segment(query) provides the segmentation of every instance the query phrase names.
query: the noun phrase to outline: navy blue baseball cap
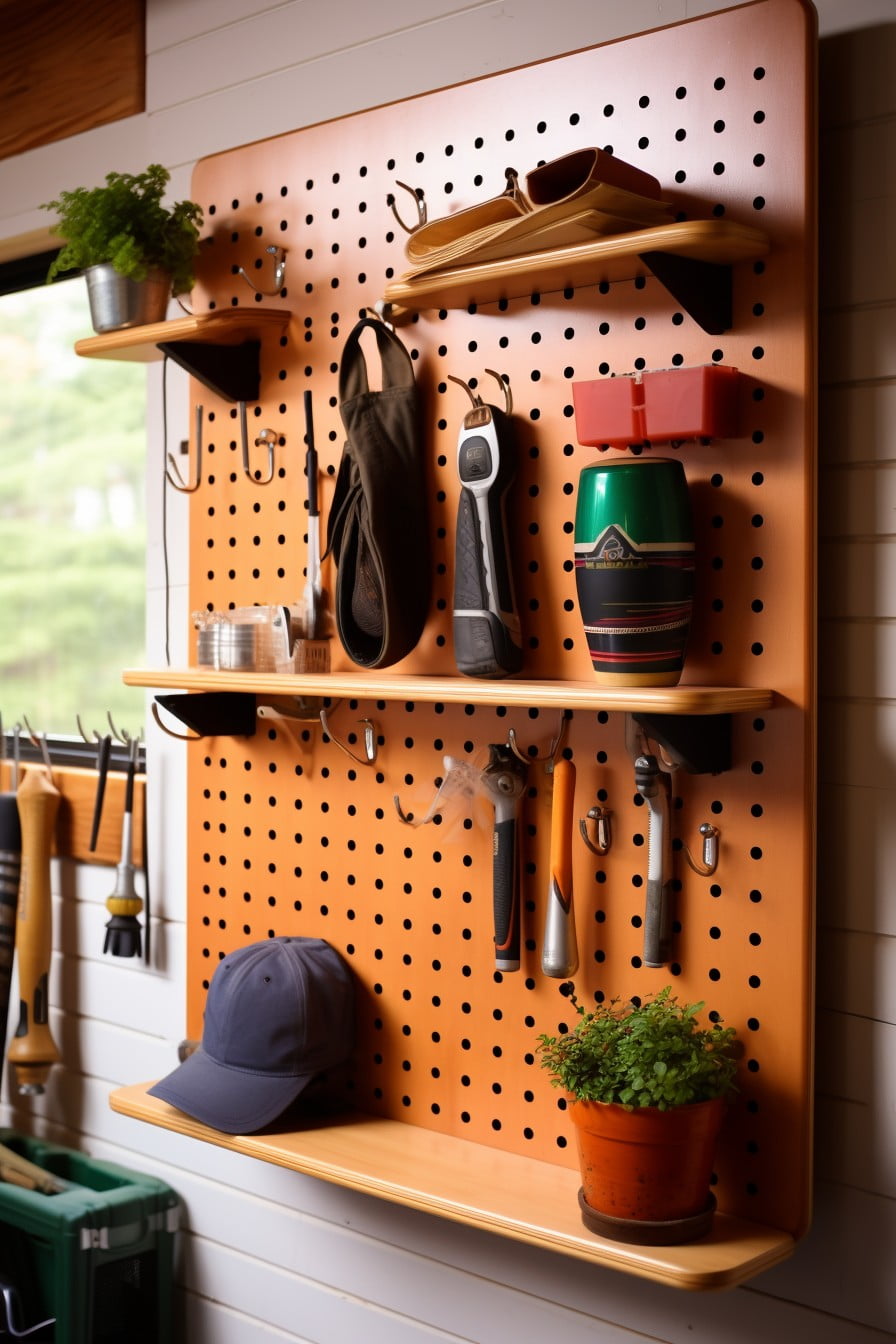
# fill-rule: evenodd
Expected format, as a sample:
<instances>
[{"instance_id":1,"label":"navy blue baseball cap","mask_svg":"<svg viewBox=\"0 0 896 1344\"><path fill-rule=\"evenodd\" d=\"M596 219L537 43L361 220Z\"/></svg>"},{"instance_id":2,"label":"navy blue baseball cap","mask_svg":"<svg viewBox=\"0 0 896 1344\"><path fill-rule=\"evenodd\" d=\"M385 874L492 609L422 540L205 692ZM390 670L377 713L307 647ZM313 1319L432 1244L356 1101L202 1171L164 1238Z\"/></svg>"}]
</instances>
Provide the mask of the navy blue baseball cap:
<instances>
[{"instance_id":1,"label":"navy blue baseball cap","mask_svg":"<svg viewBox=\"0 0 896 1344\"><path fill-rule=\"evenodd\" d=\"M341 955L323 939L303 937L278 937L243 947L227 955L217 966L208 991L201 1044L177 1069L150 1088L148 1092L213 1128L232 1134L251 1133L268 1126L320 1075L346 1062L354 1043L354 988L351 973Z\"/></svg>"}]
</instances>

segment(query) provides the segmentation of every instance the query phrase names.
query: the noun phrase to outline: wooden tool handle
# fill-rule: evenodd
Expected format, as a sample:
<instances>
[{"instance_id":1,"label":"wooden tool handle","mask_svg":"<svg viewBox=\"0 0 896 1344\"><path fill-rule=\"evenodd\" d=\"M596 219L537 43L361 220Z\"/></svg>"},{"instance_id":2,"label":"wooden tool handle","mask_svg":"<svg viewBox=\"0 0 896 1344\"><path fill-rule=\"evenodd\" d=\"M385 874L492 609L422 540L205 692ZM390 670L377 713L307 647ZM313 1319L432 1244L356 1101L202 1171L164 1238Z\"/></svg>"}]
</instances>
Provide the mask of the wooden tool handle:
<instances>
[{"instance_id":1,"label":"wooden tool handle","mask_svg":"<svg viewBox=\"0 0 896 1344\"><path fill-rule=\"evenodd\" d=\"M576 779L576 769L571 761L562 758L555 762L553 770L553 796L550 853L550 870L564 894L572 891L572 840L574 799Z\"/></svg>"},{"instance_id":2,"label":"wooden tool handle","mask_svg":"<svg viewBox=\"0 0 896 1344\"><path fill-rule=\"evenodd\" d=\"M60 796L46 769L27 770L17 795L22 837L21 875L16 924L16 951L20 996L20 1021L7 1055L16 1069L20 1090L42 1091L51 1065L59 1060L59 1054L49 1030L48 984L52 946L52 917L50 875L50 856Z\"/></svg>"},{"instance_id":3,"label":"wooden tool handle","mask_svg":"<svg viewBox=\"0 0 896 1344\"><path fill-rule=\"evenodd\" d=\"M554 978L563 978L573 974L578 966L578 956L572 885L572 831L576 774L574 765L564 758L554 764L550 856L550 875L542 955L542 969L544 974Z\"/></svg>"}]
</instances>

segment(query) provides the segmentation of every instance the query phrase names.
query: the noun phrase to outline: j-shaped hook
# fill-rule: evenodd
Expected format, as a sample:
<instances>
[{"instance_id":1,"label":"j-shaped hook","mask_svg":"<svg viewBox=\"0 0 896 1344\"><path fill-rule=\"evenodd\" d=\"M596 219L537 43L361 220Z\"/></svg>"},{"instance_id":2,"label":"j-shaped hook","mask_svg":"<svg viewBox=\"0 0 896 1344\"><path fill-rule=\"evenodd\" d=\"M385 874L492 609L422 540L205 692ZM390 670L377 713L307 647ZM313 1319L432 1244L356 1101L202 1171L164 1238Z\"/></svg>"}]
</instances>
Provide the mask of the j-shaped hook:
<instances>
[{"instance_id":1,"label":"j-shaped hook","mask_svg":"<svg viewBox=\"0 0 896 1344\"><path fill-rule=\"evenodd\" d=\"M699 875L708 877L714 874L717 868L719 852L719 829L710 823L706 822L699 827L699 832L702 838L703 855L701 863L693 858L687 845L683 845L686 858L693 871Z\"/></svg>"},{"instance_id":2,"label":"j-shaped hook","mask_svg":"<svg viewBox=\"0 0 896 1344\"><path fill-rule=\"evenodd\" d=\"M516 733L513 727L508 729L507 744L515 756L524 764L528 765L538 763L543 763L550 769L557 756L563 741L567 725L571 715L570 710L562 710L557 731L551 742L547 754L543 756L525 754L519 749Z\"/></svg>"},{"instance_id":3,"label":"j-shaped hook","mask_svg":"<svg viewBox=\"0 0 896 1344\"><path fill-rule=\"evenodd\" d=\"M496 371L491 369L484 370L498 382L504 395L505 405L505 414L509 416L512 414L513 404L509 381ZM454 382L465 390L474 408L480 408L484 404L481 396L473 391L468 383L453 375L447 375L449 380Z\"/></svg>"},{"instance_id":4,"label":"j-shaped hook","mask_svg":"<svg viewBox=\"0 0 896 1344\"><path fill-rule=\"evenodd\" d=\"M319 713L319 720L324 731L333 743L348 756L357 763L363 765L372 765L377 759L377 745L375 728L373 723L368 717L360 720L364 727L364 745L365 753L364 757L358 755L335 735L329 724L326 707L321 707Z\"/></svg>"},{"instance_id":5,"label":"j-shaped hook","mask_svg":"<svg viewBox=\"0 0 896 1344\"><path fill-rule=\"evenodd\" d=\"M280 246L272 245L266 248L266 253L274 258L274 287L270 289L263 289L256 285L242 266L236 267L236 274L240 275L255 292L266 297L270 297L278 295L284 286L286 269L286 249Z\"/></svg>"},{"instance_id":6,"label":"j-shaped hook","mask_svg":"<svg viewBox=\"0 0 896 1344\"><path fill-rule=\"evenodd\" d=\"M246 402L241 400L238 404L238 411L240 423L240 434L243 472L254 485L262 486L272 482L274 475L274 445L278 437L275 431L271 429L262 429L254 441L256 446L266 446L268 458L268 475L263 477L259 474L252 471L249 461L249 451Z\"/></svg>"},{"instance_id":7,"label":"j-shaped hook","mask_svg":"<svg viewBox=\"0 0 896 1344\"><path fill-rule=\"evenodd\" d=\"M387 203L400 227L408 234L412 234L427 222L428 212L424 193L421 188L414 188L396 179L396 184L413 197L418 217L417 223L409 227L402 219L397 210L394 196L390 193L387 197Z\"/></svg>"},{"instance_id":8,"label":"j-shaped hook","mask_svg":"<svg viewBox=\"0 0 896 1344\"><path fill-rule=\"evenodd\" d=\"M611 847L611 829L610 820L612 813L608 808L598 804L591 808L584 818L580 818L579 825L581 836L588 849L593 853L599 856L605 855ZM596 822L596 841L592 841L588 832L588 820Z\"/></svg>"},{"instance_id":9,"label":"j-shaped hook","mask_svg":"<svg viewBox=\"0 0 896 1344\"><path fill-rule=\"evenodd\" d=\"M197 490L201 482L203 409L202 405L197 405L195 414L196 469L193 484L185 481L171 453L167 454L168 467L165 474L170 485L181 493L191 493Z\"/></svg>"}]
</instances>

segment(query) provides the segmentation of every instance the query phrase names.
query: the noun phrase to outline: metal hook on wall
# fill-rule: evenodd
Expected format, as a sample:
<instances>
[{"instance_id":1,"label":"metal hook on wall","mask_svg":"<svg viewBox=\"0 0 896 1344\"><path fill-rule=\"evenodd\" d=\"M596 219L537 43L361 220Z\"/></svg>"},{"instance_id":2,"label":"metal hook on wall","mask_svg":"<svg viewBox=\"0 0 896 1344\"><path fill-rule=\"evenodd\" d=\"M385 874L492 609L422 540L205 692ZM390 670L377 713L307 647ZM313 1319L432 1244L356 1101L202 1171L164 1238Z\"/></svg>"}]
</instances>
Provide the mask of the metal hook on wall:
<instances>
[{"instance_id":1,"label":"metal hook on wall","mask_svg":"<svg viewBox=\"0 0 896 1344\"><path fill-rule=\"evenodd\" d=\"M175 460L172 453L168 451L167 458L168 466L165 473L168 483L176 490L183 493L191 493L197 490L201 482L203 409L202 405L197 405L195 411L195 428L196 458L195 479L192 483L185 481Z\"/></svg>"},{"instance_id":2,"label":"metal hook on wall","mask_svg":"<svg viewBox=\"0 0 896 1344\"><path fill-rule=\"evenodd\" d=\"M704 822L698 830L702 838L702 849L703 855L702 862L695 860L692 856L687 844L683 843L683 847L688 863L694 872L701 876L712 876L717 869L719 853L719 829L709 822Z\"/></svg>"},{"instance_id":3,"label":"metal hook on wall","mask_svg":"<svg viewBox=\"0 0 896 1344\"><path fill-rule=\"evenodd\" d=\"M249 449L246 402L241 400L238 404L238 411L240 423L240 432L242 463L244 473L253 484L262 486L272 482L274 475L274 445L279 437L273 429L262 429L254 441L256 446L267 446L268 464L268 474L264 477L252 472L249 461Z\"/></svg>"},{"instance_id":4,"label":"metal hook on wall","mask_svg":"<svg viewBox=\"0 0 896 1344\"><path fill-rule=\"evenodd\" d=\"M150 707L152 715L157 725L163 733L175 740L183 742L188 742L197 740L201 740L203 735L197 732L190 732L183 734L176 732L170 728L163 722L158 709L157 702L153 700Z\"/></svg>"},{"instance_id":5,"label":"metal hook on wall","mask_svg":"<svg viewBox=\"0 0 896 1344\"><path fill-rule=\"evenodd\" d=\"M235 273L241 276L256 293L266 297L270 297L279 295L285 283L286 265L286 249L281 246L271 245L265 249L267 254L274 258L274 287L270 289L263 289L256 285L242 266L237 267Z\"/></svg>"},{"instance_id":6,"label":"metal hook on wall","mask_svg":"<svg viewBox=\"0 0 896 1344\"><path fill-rule=\"evenodd\" d=\"M597 804L588 811L585 818L580 818L579 825L581 836L588 849L593 853L599 856L605 855L611 847L611 832L610 819L612 814L610 810L601 804ZM596 825L596 841L592 841L588 832L587 821L594 821Z\"/></svg>"},{"instance_id":7,"label":"metal hook on wall","mask_svg":"<svg viewBox=\"0 0 896 1344\"><path fill-rule=\"evenodd\" d=\"M512 414L513 406L512 395L509 382L499 373L492 369L487 368L484 370L498 382L503 392L505 404L505 413L508 417ZM474 392L468 383L462 379L449 374L448 379L464 389L469 397L474 408L481 408L484 403L478 392Z\"/></svg>"},{"instance_id":8,"label":"metal hook on wall","mask_svg":"<svg viewBox=\"0 0 896 1344\"><path fill-rule=\"evenodd\" d=\"M396 180L396 185L408 193L413 197L419 219L415 225L409 226L404 222L398 212L393 194L389 193L386 198L387 203L400 227L408 234L413 234L427 222L428 211L423 190L419 188L414 188L403 182Z\"/></svg>"},{"instance_id":9,"label":"metal hook on wall","mask_svg":"<svg viewBox=\"0 0 896 1344\"><path fill-rule=\"evenodd\" d=\"M508 729L507 743L511 751L522 763L527 765L541 763L546 764L549 768L556 759L564 738L568 722L571 717L571 710L562 710L560 714L560 720L557 732L553 738L547 754L542 756L524 754L519 748L515 731L512 727Z\"/></svg>"},{"instance_id":10,"label":"metal hook on wall","mask_svg":"<svg viewBox=\"0 0 896 1344\"><path fill-rule=\"evenodd\" d=\"M23 720L32 745L39 750L44 765L49 775L51 782L55 784L50 754L47 742L47 737L44 732L38 736L30 725L27 715L23 715Z\"/></svg>"},{"instance_id":11,"label":"metal hook on wall","mask_svg":"<svg viewBox=\"0 0 896 1344\"><path fill-rule=\"evenodd\" d=\"M365 756L361 757L354 752L335 735L329 723L326 708L322 706L319 711L319 720L324 731L333 743L348 756L357 763L366 766L371 765L376 761L377 753L377 745L375 727L372 721L368 718L364 718L359 721L364 727L364 742Z\"/></svg>"}]
</instances>

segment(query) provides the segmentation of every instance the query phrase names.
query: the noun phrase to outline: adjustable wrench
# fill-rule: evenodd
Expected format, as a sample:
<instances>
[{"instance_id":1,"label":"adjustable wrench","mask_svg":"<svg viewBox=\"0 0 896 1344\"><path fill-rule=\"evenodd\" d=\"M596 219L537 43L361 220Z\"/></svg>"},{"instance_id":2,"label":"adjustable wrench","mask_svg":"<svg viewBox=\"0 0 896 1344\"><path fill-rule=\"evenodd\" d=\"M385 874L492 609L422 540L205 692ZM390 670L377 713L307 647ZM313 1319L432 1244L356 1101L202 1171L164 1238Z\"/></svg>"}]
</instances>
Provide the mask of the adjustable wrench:
<instances>
[{"instance_id":1,"label":"adjustable wrench","mask_svg":"<svg viewBox=\"0 0 896 1344\"><path fill-rule=\"evenodd\" d=\"M513 752L508 744L489 744L489 762L481 774L481 783L494 808L493 859L493 897L496 955L496 969L500 971L517 971L520 967L520 864L518 834L521 803L526 783L526 765Z\"/></svg>"}]
</instances>

